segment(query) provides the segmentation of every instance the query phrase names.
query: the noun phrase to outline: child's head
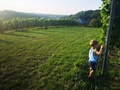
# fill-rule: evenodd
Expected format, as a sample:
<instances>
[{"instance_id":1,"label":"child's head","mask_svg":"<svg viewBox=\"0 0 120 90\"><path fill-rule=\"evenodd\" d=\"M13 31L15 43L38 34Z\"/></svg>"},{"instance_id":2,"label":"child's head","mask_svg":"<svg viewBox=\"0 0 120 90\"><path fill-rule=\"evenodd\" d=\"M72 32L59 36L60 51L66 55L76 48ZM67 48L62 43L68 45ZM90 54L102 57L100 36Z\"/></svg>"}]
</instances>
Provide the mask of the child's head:
<instances>
[{"instance_id":1,"label":"child's head","mask_svg":"<svg viewBox=\"0 0 120 90\"><path fill-rule=\"evenodd\" d=\"M95 40L91 40L90 42L90 46L96 48L98 47L99 43L99 42Z\"/></svg>"}]
</instances>

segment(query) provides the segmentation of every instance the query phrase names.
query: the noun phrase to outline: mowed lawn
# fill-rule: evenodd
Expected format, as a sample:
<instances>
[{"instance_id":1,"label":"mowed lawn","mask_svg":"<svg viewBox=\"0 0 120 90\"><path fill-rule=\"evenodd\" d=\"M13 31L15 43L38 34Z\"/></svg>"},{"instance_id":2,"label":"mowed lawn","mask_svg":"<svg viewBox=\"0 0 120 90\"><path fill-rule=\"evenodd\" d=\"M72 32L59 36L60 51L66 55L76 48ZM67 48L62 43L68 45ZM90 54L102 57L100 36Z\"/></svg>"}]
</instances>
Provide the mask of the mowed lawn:
<instances>
[{"instance_id":1,"label":"mowed lawn","mask_svg":"<svg viewBox=\"0 0 120 90\"><path fill-rule=\"evenodd\" d=\"M9 32L2 34L0 34L0 90L5 90L3 89L10 90L72 90L72 89L76 90L81 88L81 90L83 89L90 88L87 82L85 81L87 77L89 68L87 65L88 55L88 51L90 47L88 42L92 39L98 39L99 41L99 36L101 32L101 29L97 28L72 27L63 27L61 28L50 28L46 30L42 29L36 30L32 29L27 31L20 32L16 31Z\"/></svg>"}]
</instances>

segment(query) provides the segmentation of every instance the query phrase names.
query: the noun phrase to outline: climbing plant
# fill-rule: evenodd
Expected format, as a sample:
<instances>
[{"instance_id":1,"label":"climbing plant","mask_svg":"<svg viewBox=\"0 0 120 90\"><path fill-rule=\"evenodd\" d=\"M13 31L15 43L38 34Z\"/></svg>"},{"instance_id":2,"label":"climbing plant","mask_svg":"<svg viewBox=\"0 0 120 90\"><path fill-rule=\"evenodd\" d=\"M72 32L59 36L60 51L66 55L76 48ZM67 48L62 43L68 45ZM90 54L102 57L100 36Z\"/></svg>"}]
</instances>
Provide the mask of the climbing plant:
<instances>
[{"instance_id":1,"label":"climbing plant","mask_svg":"<svg viewBox=\"0 0 120 90\"><path fill-rule=\"evenodd\" d=\"M117 1L116 4L115 13L114 20L112 28L112 32L110 42L110 46L113 47L115 46L116 47L120 48L120 0L115 0ZM107 34L107 31L109 24L110 17L111 3L112 0L102 0L103 2L102 7L100 8L102 8L101 12L102 22L102 34L100 36L100 41L101 43L105 43L105 39Z\"/></svg>"}]
</instances>

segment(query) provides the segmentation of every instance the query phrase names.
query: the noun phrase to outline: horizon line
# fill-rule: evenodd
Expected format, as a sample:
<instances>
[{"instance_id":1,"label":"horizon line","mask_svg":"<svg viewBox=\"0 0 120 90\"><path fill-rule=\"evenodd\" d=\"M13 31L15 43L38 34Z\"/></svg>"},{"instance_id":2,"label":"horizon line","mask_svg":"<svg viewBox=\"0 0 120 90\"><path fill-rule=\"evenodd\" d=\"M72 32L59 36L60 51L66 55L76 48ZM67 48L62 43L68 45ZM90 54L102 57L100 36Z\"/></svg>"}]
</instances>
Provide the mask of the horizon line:
<instances>
[{"instance_id":1,"label":"horizon line","mask_svg":"<svg viewBox=\"0 0 120 90\"><path fill-rule=\"evenodd\" d=\"M92 10L93 9L87 10L82 10L75 13L69 14L61 14L57 13L59 14L55 13L45 13L33 12L20 11L15 10L11 10L3 9L5 10L0 10L1 11L12 11L22 13L35 14L40 14L53 15L61 15L65 16L63 15L67 16L76 14L83 11L91 11L89 10L95 11L100 9Z\"/></svg>"}]
</instances>

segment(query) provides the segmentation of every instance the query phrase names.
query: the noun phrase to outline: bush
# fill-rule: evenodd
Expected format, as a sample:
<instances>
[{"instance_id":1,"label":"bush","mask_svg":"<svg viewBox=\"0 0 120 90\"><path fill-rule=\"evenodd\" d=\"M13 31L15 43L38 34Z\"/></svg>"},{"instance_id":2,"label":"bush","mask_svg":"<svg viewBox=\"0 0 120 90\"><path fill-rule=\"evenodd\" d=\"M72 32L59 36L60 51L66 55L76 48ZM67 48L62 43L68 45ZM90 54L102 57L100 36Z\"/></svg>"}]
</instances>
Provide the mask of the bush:
<instances>
[{"instance_id":1,"label":"bush","mask_svg":"<svg viewBox=\"0 0 120 90\"><path fill-rule=\"evenodd\" d=\"M3 21L5 20L1 19L0 20L0 33L3 33L4 31L4 22Z\"/></svg>"},{"instance_id":2,"label":"bush","mask_svg":"<svg viewBox=\"0 0 120 90\"><path fill-rule=\"evenodd\" d=\"M92 27L101 27L101 21L98 17L98 19L91 19L89 23L89 26Z\"/></svg>"}]
</instances>

